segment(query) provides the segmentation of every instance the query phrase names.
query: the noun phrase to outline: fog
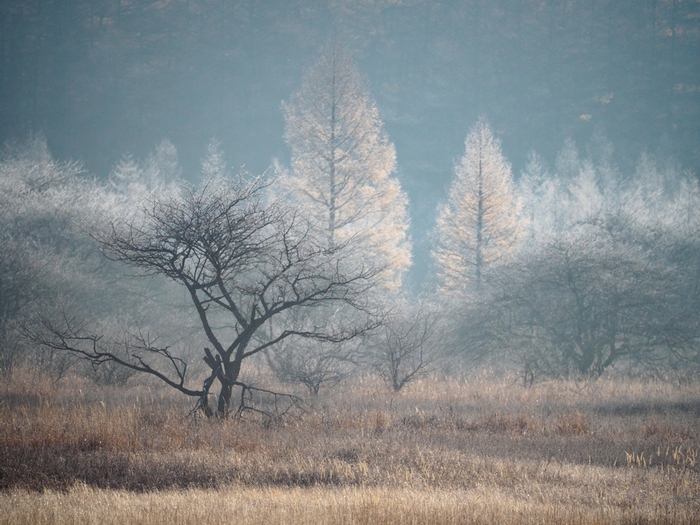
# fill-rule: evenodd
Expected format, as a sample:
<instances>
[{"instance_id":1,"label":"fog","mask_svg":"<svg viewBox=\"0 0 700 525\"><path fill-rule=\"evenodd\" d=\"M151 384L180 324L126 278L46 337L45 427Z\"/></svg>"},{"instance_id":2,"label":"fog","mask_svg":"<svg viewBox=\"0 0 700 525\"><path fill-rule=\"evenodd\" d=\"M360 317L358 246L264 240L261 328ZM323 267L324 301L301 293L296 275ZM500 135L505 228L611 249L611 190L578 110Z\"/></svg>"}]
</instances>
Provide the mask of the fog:
<instances>
[{"instance_id":1,"label":"fog","mask_svg":"<svg viewBox=\"0 0 700 525\"><path fill-rule=\"evenodd\" d=\"M0 523L164 523L395 523L700 523L700 0L691 0L0 0Z\"/></svg>"},{"instance_id":2,"label":"fog","mask_svg":"<svg viewBox=\"0 0 700 525\"><path fill-rule=\"evenodd\" d=\"M409 197L414 257L408 280L418 290L429 272L429 231L434 227L436 205L445 197L455 164L464 151L464 139L479 115L488 118L517 179L527 163L527 153L534 149L552 167L567 138L573 138L582 157L594 161L602 139L613 146L612 163L629 175L644 151L696 173L700 154L700 3L688 0L587 0L569 2L519 0L444 2L414 0L358 2L178 0L170 1L72 1L6 0L0 6L0 142L41 133L53 155L60 160L81 160L90 172L103 179L126 152L143 159L165 138L176 147L185 179L196 180L207 142L216 137L230 165L258 174L269 168L275 159L288 166L290 159L281 104L300 88L303 74L330 41L341 42L352 54L374 97L388 137L396 146L398 179Z\"/></svg>"},{"instance_id":3,"label":"fog","mask_svg":"<svg viewBox=\"0 0 700 525\"><path fill-rule=\"evenodd\" d=\"M489 1L433 2L416 0L315 2L194 0L6 1L0 7L0 242L0 371L27 369L60 378L75 372L103 384L127 384L135 376L164 384L189 397L206 416L240 415L270 381L303 389L313 398L348 379L371 374L396 392L432 374L452 375L488 369L517 376L526 387L545 379L597 378L610 372L697 378L700 356L700 0Z\"/></svg>"}]
</instances>

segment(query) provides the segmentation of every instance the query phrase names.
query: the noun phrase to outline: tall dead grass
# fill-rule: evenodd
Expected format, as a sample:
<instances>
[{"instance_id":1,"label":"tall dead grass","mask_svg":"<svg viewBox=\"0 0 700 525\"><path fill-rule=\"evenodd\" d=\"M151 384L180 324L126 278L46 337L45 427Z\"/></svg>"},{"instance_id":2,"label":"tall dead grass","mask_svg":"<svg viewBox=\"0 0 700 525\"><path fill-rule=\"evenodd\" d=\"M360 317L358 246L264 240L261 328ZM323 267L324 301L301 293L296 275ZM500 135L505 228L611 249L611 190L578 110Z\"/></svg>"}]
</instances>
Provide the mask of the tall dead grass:
<instances>
[{"instance_id":1,"label":"tall dead grass","mask_svg":"<svg viewBox=\"0 0 700 525\"><path fill-rule=\"evenodd\" d=\"M700 390L697 385L604 380L585 385L560 381L525 388L510 380L487 377L421 381L396 395L368 376L354 379L329 394L309 401L304 412L280 422L250 420L212 421L189 417L186 400L146 387L105 391L74 380L57 385L20 376L0 385L0 523L69 523L80 522L161 523L223 522L227 515L246 516L244 523L697 523L700 515ZM99 521L81 514L99 513Z\"/></svg>"},{"instance_id":2,"label":"tall dead grass","mask_svg":"<svg viewBox=\"0 0 700 525\"><path fill-rule=\"evenodd\" d=\"M664 525L699 522L688 508L669 513L663 506L652 509L623 508L602 504L592 509L569 503L540 502L521 498L507 492L480 487L468 490L428 490L373 488L235 488L205 491L200 489L139 494L123 491L103 491L80 486L65 492L45 492L39 495L23 492L0 494L0 525L59 525L79 523L99 523L103 525L123 525L127 523L147 523L151 525L185 525L242 523L249 525L292 524L296 523L334 525L465 524L579 524L583 525L620 524L635 524Z\"/></svg>"}]
</instances>

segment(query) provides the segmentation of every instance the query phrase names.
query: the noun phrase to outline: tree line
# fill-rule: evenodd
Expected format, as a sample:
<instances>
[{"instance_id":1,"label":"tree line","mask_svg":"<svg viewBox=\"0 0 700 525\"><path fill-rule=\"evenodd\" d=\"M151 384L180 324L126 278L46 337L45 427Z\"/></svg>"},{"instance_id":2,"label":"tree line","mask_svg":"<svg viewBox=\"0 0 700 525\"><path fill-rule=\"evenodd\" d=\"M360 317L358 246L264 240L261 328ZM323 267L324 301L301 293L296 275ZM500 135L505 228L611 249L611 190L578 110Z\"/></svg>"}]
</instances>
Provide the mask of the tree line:
<instances>
[{"instance_id":1,"label":"tree line","mask_svg":"<svg viewBox=\"0 0 700 525\"><path fill-rule=\"evenodd\" d=\"M438 213L434 254L439 292L453 297L458 337L473 357L516 363L527 383L539 376L573 374L598 376L612 365L696 371L698 362L698 222L700 190L696 176L642 154L634 175L621 174L610 161L611 143L598 136L598 152L583 160L570 139L558 156L552 172L534 151L517 184L486 122L480 119L466 139L465 154L455 168L455 176L446 201Z\"/></svg>"},{"instance_id":2,"label":"tree line","mask_svg":"<svg viewBox=\"0 0 700 525\"><path fill-rule=\"evenodd\" d=\"M434 232L434 282L420 297L407 292L401 281L411 263L408 200L396 176L396 155L363 76L344 47L331 43L305 74L302 86L283 106L291 163L261 176L231 171L217 142L212 140L201 163L199 185L184 183L175 147L165 140L144 160L125 155L104 182L89 178L79 164L55 162L40 137L19 146L6 145L0 164L4 250L0 285L2 365L6 372L22 360L58 375L83 365L100 382L125 382L135 374L148 376L192 398L196 407L209 417L258 411L253 399L261 394L285 399L274 406L292 408L296 398L265 389L246 378L246 364L253 361L265 363L281 382L304 384L313 395L363 366L375 370L395 390L451 361L515 365L526 382L563 374L598 376L611 366L698 369L698 201L700 193L695 177L643 155L634 175L626 177L612 164L608 140L599 135L587 159L581 159L573 140L566 143L551 171L535 152L517 183L486 118L479 119L470 131L445 202L440 207Z\"/></svg>"}]
</instances>

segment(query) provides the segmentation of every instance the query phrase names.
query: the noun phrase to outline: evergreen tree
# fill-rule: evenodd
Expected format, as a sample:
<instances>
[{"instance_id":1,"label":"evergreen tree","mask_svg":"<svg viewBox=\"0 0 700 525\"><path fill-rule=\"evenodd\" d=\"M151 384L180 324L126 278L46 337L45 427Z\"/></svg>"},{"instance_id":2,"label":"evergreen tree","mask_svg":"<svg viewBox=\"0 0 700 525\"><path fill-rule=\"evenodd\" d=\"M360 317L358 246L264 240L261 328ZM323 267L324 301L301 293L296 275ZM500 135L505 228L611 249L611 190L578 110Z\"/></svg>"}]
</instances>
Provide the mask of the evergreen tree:
<instances>
[{"instance_id":1,"label":"evergreen tree","mask_svg":"<svg viewBox=\"0 0 700 525\"><path fill-rule=\"evenodd\" d=\"M552 180L540 156L534 151L530 151L528 155L528 163L520 178L518 185L518 191L523 207L523 215L528 218L529 227L526 236L529 243L536 242L541 235L543 229L551 227L556 214L555 210L551 209L549 201L556 188L551 184Z\"/></svg>"},{"instance_id":2,"label":"evergreen tree","mask_svg":"<svg viewBox=\"0 0 700 525\"><path fill-rule=\"evenodd\" d=\"M228 168L220 144L217 139L212 139L207 145L206 150L206 154L201 163L201 172L205 179L213 179L217 177L224 177L228 172Z\"/></svg>"},{"instance_id":3,"label":"evergreen tree","mask_svg":"<svg viewBox=\"0 0 700 525\"><path fill-rule=\"evenodd\" d=\"M109 185L113 191L122 196L127 204L138 206L152 193L158 191L174 191L182 174L175 146L169 140L163 139L145 161L140 161L130 154L124 154L109 174Z\"/></svg>"},{"instance_id":4,"label":"evergreen tree","mask_svg":"<svg viewBox=\"0 0 700 525\"><path fill-rule=\"evenodd\" d=\"M292 151L292 173L282 177L282 183L295 202L303 205L312 217L319 231L324 231L330 245L352 239L364 245L364 255L373 258L376 264L387 268L382 279L391 288L399 288L402 275L411 264L411 245L408 235L407 197L394 175L396 164L395 148L386 136L378 111L359 72L349 55L337 44L331 46L306 73L301 90L292 96L291 101L283 105L286 127L285 138Z\"/></svg>"},{"instance_id":5,"label":"evergreen tree","mask_svg":"<svg viewBox=\"0 0 700 525\"><path fill-rule=\"evenodd\" d=\"M486 120L480 118L465 140L466 152L455 169L455 177L449 191L448 201L439 209L436 228L437 242L433 255L438 266L438 273L443 291L449 292L464 288L471 281L479 282L486 266L507 257L513 250L521 235L519 205L514 192L514 184L510 166L501 152L500 142L495 138Z\"/></svg>"},{"instance_id":6,"label":"evergreen tree","mask_svg":"<svg viewBox=\"0 0 700 525\"><path fill-rule=\"evenodd\" d=\"M176 147L168 139L164 139L158 144L153 152L149 156L145 168L145 178L148 184L151 189L163 189L177 182L182 176L182 170L179 161Z\"/></svg>"},{"instance_id":7,"label":"evergreen tree","mask_svg":"<svg viewBox=\"0 0 700 525\"><path fill-rule=\"evenodd\" d=\"M569 219L573 222L592 220L602 213L606 204L605 197L599 188L595 169L590 161L585 161L579 173L571 182L569 186L570 202Z\"/></svg>"},{"instance_id":8,"label":"evergreen tree","mask_svg":"<svg viewBox=\"0 0 700 525\"><path fill-rule=\"evenodd\" d=\"M558 176L563 183L567 184L579 174L581 163L578 150L574 141L570 136L566 140L562 150L558 153L555 164L556 172Z\"/></svg>"}]
</instances>

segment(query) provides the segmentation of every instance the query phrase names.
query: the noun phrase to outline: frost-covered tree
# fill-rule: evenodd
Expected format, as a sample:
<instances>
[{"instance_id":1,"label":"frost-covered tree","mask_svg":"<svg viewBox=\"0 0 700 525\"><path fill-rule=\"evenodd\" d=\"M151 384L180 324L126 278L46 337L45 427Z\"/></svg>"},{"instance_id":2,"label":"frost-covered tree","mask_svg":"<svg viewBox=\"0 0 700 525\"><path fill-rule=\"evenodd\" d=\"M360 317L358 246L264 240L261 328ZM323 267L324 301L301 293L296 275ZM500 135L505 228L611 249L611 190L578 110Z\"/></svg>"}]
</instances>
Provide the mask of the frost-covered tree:
<instances>
[{"instance_id":1,"label":"frost-covered tree","mask_svg":"<svg viewBox=\"0 0 700 525\"><path fill-rule=\"evenodd\" d=\"M563 149L558 153L555 163L555 167L557 175L563 182L568 184L568 182L578 175L580 168L580 162L579 153L574 140L570 137L566 139Z\"/></svg>"},{"instance_id":2,"label":"frost-covered tree","mask_svg":"<svg viewBox=\"0 0 700 525\"><path fill-rule=\"evenodd\" d=\"M411 264L411 245L408 235L407 198L394 174L396 166L395 148L386 136L377 108L369 93L365 82L351 58L338 44L329 47L305 74L302 87L283 107L286 124L285 138L291 149L291 173L282 178L282 184L296 203L303 205L315 221L317 230L324 232L330 245L350 240L364 247L363 254L388 269L382 275L383 282L391 288L399 288L402 275Z\"/></svg>"},{"instance_id":3,"label":"frost-covered tree","mask_svg":"<svg viewBox=\"0 0 700 525\"><path fill-rule=\"evenodd\" d=\"M93 239L105 228L106 219L132 213L141 202L141 192L131 193L129 183L140 180L163 181L152 185L152 194L166 188L167 181L179 175L173 146L165 140L143 164L126 159L117 172L123 185L116 185L116 177L103 185L87 173L80 163L55 161L42 138L33 137L27 140L0 149L0 241L4 249L0 253L0 370L9 371L18 364L59 377L70 369L79 370L82 363L66 354L54 352L46 347L28 345L26 335L35 331L40 319L55 320L68 315L91 326L99 326L101 333L122 333L136 325L149 331L156 323L161 331L177 335L184 341L185 330L178 316L170 310L166 313L158 306L179 304L181 295L164 281L149 277L135 281L130 270L104 259ZM113 381L128 378L129 374L102 366L98 374L83 362L82 372L96 380Z\"/></svg>"},{"instance_id":4,"label":"frost-covered tree","mask_svg":"<svg viewBox=\"0 0 700 525\"><path fill-rule=\"evenodd\" d=\"M59 303L92 312L100 311L101 302L88 300L91 294L108 273L100 274L104 266L86 231L90 225L97 222L101 209L110 205L110 197L92 180L86 177L81 164L73 162L58 162L51 156L44 139L33 137L26 141L6 146L0 151L0 240L3 248L0 252L0 370L8 371L28 353L19 351L22 345L15 329L28 323L37 310L51 310ZM30 364L51 372L57 372L57 364L47 353ZM60 366L65 371L65 362Z\"/></svg>"},{"instance_id":5,"label":"frost-covered tree","mask_svg":"<svg viewBox=\"0 0 700 525\"><path fill-rule=\"evenodd\" d=\"M182 171L179 162L175 146L165 138L144 161L140 161L130 154L125 154L114 167L109 176L109 187L116 193L120 195L125 203L138 206L152 193L174 188L176 182L180 179Z\"/></svg>"},{"instance_id":6,"label":"frost-covered tree","mask_svg":"<svg viewBox=\"0 0 700 525\"><path fill-rule=\"evenodd\" d=\"M142 176L142 171L137 160L130 154L123 154L117 163L113 166L108 178L109 189L116 193L122 195L128 195L135 192L141 192L140 183Z\"/></svg>"},{"instance_id":7,"label":"frost-covered tree","mask_svg":"<svg viewBox=\"0 0 700 525\"><path fill-rule=\"evenodd\" d=\"M569 218L574 222L591 220L602 213L606 204L604 196L600 189L597 181L596 170L589 161L585 161L582 165L579 173L571 182L569 186L570 204ZM612 199L611 195L608 200Z\"/></svg>"},{"instance_id":8,"label":"frost-covered tree","mask_svg":"<svg viewBox=\"0 0 700 525\"><path fill-rule=\"evenodd\" d=\"M487 121L481 118L467 136L465 142L466 150L455 170L455 176L449 191L447 202L438 211L436 230L436 247L433 252L438 269L442 290L448 292L462 289L471 281L479 282L485 267L490 264L507 258L514 250L521 236L521 219L510 166L501 151L500 143L494 136Z\"/></svg>"},{"instance_id":9,"label":"frost-covered tree","mask_svg":"<svg viewBox=\"0 0 700 525\"><path fill-rule=\"evenodd\" d=\"M597 376L617 363L654 369L673 368L696 374L700 363L700 315L700 235L700 188L695 177L660 168L655 159L643 154L633 177L606 181L604 172L587 158L577 163L579 172L560 187L564 211L561 222L548 232L537 230L528 240L527 249L520 250L515 259L490 271L482 293L459 311L457 338L472 353L486 356L492 353L500 364L513 359L522 369L526 383L532 382L538 374L544 376L573 373ZM554 177L542 177L537 163L531 163L521 179L526 210L539 226L548 223L536 214L547 207L540 188ZM617 172L611 163L609 173Z\"/></svg>"},{"instance_id":10,"label":"frost-covered tree","mask_svg":"<svg viewBox=\"0 0 700 525\"><path fill-rule=\"evenodd\" d=\"M674 200L672 208L676 218L675 222L679 229L688 230L697 229L700 224L700 184L697 178L690 173L680 181L678 194Z\"/></svg>"},{"instance_id":11,"label":"frost-covered tree","mask_svg":"<svg viewBox=\"0 0 700 525\"><path fill-rule=\"evenodd\" d=\"M151 188L160 188L171 185L181 178L182 174L182 170L179 161L176 147L167 138L160 142L149 156L147 160L145 169L147 179Z\"/></svg>"},{"instance_id":12,"label":"frost-covered tree","mask_svg":"<svg viewBox=\"0 0 700 525\"><path fill-rule=\"evenodd\" d=\"M540 156L532 150L528 155L528 162L525 169L521 175L518 185L518 191L522 206L523 215L527 220L527 235L525 240L531 245L561 230L566 215L568 198L560 181L551 175Z\"/></svg>"},{"instance_id":13,"label":"frost-covered tree","mask_svg":"<svg viewBox=\"0 0 700 525\"><path fill-rule=\"evenodd\" d=\"M206 148L206 152L205 156L202 160L201 167L202 174L205 180L220 177L226 176L228 169L220 144L217 139L212 139L208 144Z\"/></svg>"},{"instance_id":14,"label":"frost-covered tree","mask_svg":"<svg viewBox=\"0 0 700 525\"><path fill-rule=\"evenodd\" d=\"M614 147L605 134L602 125L596 125L593 133L588 142L586 149L589 163L594 167L599 185L602 192L610 195L613 199L620 191L620 178L618 170L613 160ZM581 168L585 170L585 162Z\"/></svg>"}]
</instances>

